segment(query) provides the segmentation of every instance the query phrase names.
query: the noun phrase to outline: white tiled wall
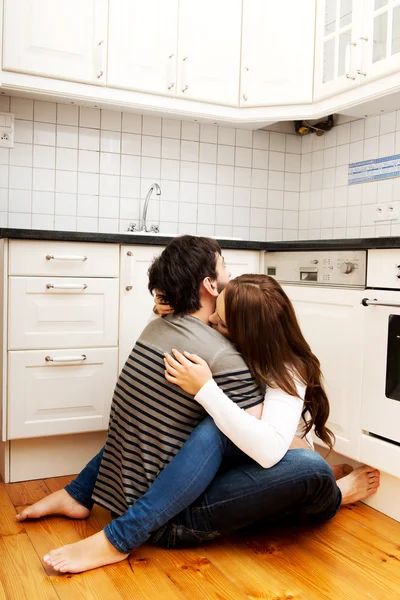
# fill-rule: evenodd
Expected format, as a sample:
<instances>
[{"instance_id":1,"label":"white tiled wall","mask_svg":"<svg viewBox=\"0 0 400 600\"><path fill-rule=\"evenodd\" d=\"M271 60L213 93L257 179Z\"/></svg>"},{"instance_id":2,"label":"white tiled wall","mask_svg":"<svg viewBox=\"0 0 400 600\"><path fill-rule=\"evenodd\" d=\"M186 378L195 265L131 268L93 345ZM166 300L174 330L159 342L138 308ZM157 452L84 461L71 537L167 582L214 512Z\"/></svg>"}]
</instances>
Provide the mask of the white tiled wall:
<instances>
[{"instance_id":1,"label":"white tiled wall","mask_svg":"<svg viewBox=\"0 0 400 600\"><path fill-rule=\"evenodd\" d=\"M257 240L297 239L300 181L301 139L293 135L263 131L251 131L103 110L76 107L69 105L0 96L0 111L11 111L15 117L15 146L12 150L0 149L0 226L6 227L110 232L125 231L131 221L138 223L143 200L153 181L160 183L162 191L161 197L152 196L148 214L149 224L160 223L161 231L223 236Z\"/></svg>"},{"instance_id":2,"label":"white tiled wall","mask_svg":"<svg viewBox=\"0 0 400 600\"><path fill-rule=\"evenodd\" d=\"M400 177L347 186L349 163L372 159L400 153L400 111L341 124L319 138L313 135L302 138L301 173L299 223L299 239L349 238L400 235L400 222L375 223L373 219L375 212L373 204L379 203L388 203L400 200Z\"/></svg>"}]
</instances>

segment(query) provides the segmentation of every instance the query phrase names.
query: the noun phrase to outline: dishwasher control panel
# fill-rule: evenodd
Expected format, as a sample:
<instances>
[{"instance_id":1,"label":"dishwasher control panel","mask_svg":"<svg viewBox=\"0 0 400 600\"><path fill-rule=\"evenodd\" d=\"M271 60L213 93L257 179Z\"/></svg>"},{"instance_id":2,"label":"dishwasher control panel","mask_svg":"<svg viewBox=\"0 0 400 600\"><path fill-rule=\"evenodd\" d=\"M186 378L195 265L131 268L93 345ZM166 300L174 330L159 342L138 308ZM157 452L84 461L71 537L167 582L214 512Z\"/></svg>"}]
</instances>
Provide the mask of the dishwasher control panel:
<instances>
[{"instance_id":1,"label":"dishwasher control panel","mask_svg":"<svg viewBox=\"0 0 400 600\"><path fill-rule=\"evenodd\" d=\"M265 273L284 283L338 287L339 286L364 288L366 283L366 251L304 251L282 252L266 252L265 257Z\"/></svg>"}]
</instances>

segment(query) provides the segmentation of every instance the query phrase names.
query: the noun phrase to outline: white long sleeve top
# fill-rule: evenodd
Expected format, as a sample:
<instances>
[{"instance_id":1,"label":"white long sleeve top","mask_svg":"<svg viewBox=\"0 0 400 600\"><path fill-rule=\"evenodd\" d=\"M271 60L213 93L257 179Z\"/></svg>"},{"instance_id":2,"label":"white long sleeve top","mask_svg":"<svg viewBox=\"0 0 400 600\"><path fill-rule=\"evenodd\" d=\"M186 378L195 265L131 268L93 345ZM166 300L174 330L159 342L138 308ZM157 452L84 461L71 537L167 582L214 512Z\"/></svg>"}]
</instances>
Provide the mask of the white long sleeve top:
<instances>
[{"instance_id":1,"label":"white long sleeve top","mask_svg":"<svg viewBox=\"0 0 400 600\"><path fill-rule=\"evenodd\" d=\"M195 398L211 416L218 427L235 445L264 468L270 468L279 462L286 453L295 435L303 435L304 422L301 418L306 390L305 386L295 380L296 387L299 397L291 396L281 389L267 388L264 401L261 419L256 418L231 401L218 386L212 378L200 389ZM306 436L306 440L312 450L313 446L310 436Z\"/></svg>"}]
</instances>

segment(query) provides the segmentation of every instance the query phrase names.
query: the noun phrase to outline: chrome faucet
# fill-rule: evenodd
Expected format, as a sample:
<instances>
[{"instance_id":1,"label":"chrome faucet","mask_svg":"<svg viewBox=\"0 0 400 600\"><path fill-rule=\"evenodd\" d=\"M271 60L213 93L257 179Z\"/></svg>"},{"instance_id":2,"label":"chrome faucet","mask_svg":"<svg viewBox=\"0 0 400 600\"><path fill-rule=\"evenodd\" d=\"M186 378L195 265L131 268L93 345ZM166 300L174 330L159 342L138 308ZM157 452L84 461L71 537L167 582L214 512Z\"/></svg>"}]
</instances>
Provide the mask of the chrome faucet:
<instances>
[{"instance_id":1,"label":"chrome faucet","mask_svg":"<svg viewBox=\"0 0 400 600\"><path fill-rule=\"evenodd\" d=\"M156 195L159 196L161 195L161 188L157 183L153 183L150 188L146 196L144 205L143 210L142 219L142 224L139 230L136 229L136 224L132 222L129 226L127 231L131 232L140 231L156 233L160 232L159 231L159 225L152 225L149 229L147 226L147 212L149 203L152 193L155 188L156 192Z\"/></svg>"}]
</instances>

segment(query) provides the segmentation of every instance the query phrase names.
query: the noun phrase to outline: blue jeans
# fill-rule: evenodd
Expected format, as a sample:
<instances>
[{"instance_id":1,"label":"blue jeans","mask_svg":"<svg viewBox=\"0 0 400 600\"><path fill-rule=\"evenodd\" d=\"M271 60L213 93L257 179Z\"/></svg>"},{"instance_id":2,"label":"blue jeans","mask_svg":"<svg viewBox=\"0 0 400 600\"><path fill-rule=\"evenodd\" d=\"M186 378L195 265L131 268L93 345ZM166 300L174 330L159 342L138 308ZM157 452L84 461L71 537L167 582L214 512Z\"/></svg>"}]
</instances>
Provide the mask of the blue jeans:
<instances>
[{"instance_id":1,"label":"blue jeans","mask_svg":"<svg viewBox=\"0 0 400 600\"><path fill-rule=\"evenodd\" d=\"M142 497L123 514L105 527L105 534L114 547L122 553L128 553L145 541L170 548L196 545L260 520L302 518L314 523L324 522L334 516L340 506L341 496L330 467L317 453L309 450L290 450L278 464L266 470L242 452L217 428L210 416L197 426L180 451L159 475L146 494ZM65 489L76 500L89 509L94 505L91 496L96 480L102 456L102 450Z\"/></svg>"}]
</instances>

